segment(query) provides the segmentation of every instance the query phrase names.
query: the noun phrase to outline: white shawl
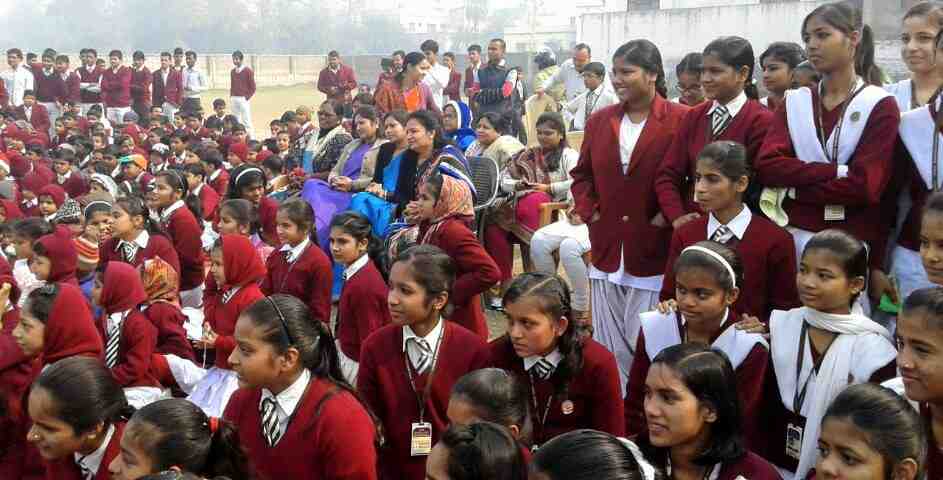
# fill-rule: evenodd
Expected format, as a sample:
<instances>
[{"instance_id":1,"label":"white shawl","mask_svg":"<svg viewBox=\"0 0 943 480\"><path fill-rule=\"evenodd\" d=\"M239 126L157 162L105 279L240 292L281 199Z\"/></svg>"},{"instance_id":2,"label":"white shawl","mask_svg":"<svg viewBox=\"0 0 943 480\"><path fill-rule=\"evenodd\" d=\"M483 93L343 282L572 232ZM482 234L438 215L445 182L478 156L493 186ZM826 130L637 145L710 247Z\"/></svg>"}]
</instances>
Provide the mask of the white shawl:
<instances>
[{"instance_id":1,"label":"white shawl","mask_svg":"<svg viewBox=\"0 0 943 480\"><path fill-rule=\"evenodd\" d=\"M899 134L915 165L928 190L932 190L932 151L934 132L936 131L935 120L931 114L929 106L926 105L902 114L899 130ZM943 140L938 143L938 161L943 164ZM943 169L938 164L938 181L943 185ZM940 100L938 99L936 108L940 108ZM938 131L935 135L943 137Z\"/></svg>"},{"instance_id":2,"label":"white shawl","mask_svg":"<svg viewBox=\"0 0 943 480\"><path fill-rule=\"evenodd\" d=\"M665 348L682 343L682 336L676 320L676 313L661 314L657 310L640 314L641 327L645 340L645 348L650 361ZM768 349L769 347L762 335L750 333L738 329L732 324L718 336L710 346L723 352L729 359L734 369L738 368L758 343Z\"/></svg>"}]
</instances>

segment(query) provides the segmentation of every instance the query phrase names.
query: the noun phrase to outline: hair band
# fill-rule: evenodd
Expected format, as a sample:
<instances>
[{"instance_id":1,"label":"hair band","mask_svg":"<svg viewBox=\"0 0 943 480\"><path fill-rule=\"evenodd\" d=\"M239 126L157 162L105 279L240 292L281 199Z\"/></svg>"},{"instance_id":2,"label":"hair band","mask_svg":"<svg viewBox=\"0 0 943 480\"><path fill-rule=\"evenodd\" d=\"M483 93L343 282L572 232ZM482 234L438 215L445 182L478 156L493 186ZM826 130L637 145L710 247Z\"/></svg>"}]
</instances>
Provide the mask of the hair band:
<instances>
[{"instance_id":1,"label":"hair band","mask_svg":"<svg viewBox=\"0 0 943 480\"><path fill-rule=\"evenodd\" d=\"M275 310L277 314L282 327L288 340L289 344L294 344L293 339L288 329L286 320L279 308L270 295L266 298Z\"/></svg>"},{"instance_id":2,"label":"hair band","mask_svg":"<svg viewBox=\"0 0 943 480\"><path fill-rule=\"evenodd\" d=\"M234 184L238 186L240 178L244 175L249 172L255 171L262 175L264 178L264 172L260 169L256 167L251 167L244 170L237 175L234 181Z\"/></svg>"},{"instance_id":3,"label":"hair band","mask_svg":"<svg viewBox=\"0 0 943 480\"><path fill-rule=\"evenodd\" d=\"M706 254L719 262L724 266L731 278L732 286L733 288L737 288L736 276L734 270L728 261L722 256L716 252L707 248L696 245L692 245L684 249L681 253L681 255L689 251L697 251Z\"/></svg>"},{"instance_id":4,"label":"hair band","mask_svg":"<svg viewBox=\"0 0 943 480\"><path fill-rule=\"evenodd\" d=\"M104 205L110 208L112 208L112 204L106 201L102 200L96 200L89 202L85 207L84 211L87 217L87 213L90 208L95 205L99 204Z\"/></svg>"}]
</instances>

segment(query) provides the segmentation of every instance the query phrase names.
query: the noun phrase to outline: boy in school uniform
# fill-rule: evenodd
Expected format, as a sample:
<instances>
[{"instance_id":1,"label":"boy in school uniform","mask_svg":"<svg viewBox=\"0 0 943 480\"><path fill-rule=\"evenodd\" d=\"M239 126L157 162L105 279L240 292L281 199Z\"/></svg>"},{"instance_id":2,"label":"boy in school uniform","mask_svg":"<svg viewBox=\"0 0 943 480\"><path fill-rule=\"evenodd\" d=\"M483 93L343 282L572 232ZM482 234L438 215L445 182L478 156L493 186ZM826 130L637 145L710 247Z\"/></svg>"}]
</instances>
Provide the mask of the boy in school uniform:
<instances>
[{"instance_id":1,"label":"boy in school uniform","mask_svg":"<svg viewBox=\"0 0 943 480\"><path fill-rule=\"evenodd\" d=\"M231 82L230 91L232 111L240 123L246 128L250 138L254 137L253 127L251 117L250 99L255 94L256 86L253 69L243 64L244 56L241 51L235 51L232 56L234 67L231 72Z\"/></svg>"},{"instance_id":2,"label":"boy in school uniform","mask_svg":"<svg viewBox=\"0 0 943 480\"><path fill-rule=\"evenodd\" d=\"M97 51L94 49L82 49L80 56L82 60L83 64L77 71L80 78L80 90L81 112L82 116L87 115L89 109L94 105L101 105L101 79L104 69L97 66Z\"/></svg>"},{"instance_id":3,"label":"boy in school uniform","mask_svg":"<svg viewBox=\"0 0 943 480\"><path fill-rule=\"evenodd\" d=\"M49 139L48 135L51 126L48 111L43 105L38 103L36 99L36 93L32 90L26 90L23 96L23 104L17 107L15 111L15 118L18 120L25 120L31 125L36 132L41 133L44 139Z\"/></svg>"},{"instance_id":4,"label":"boy in school uniform","mask_svg":"<svg viewBox=\"0 0 943 480\"><path fill-rule=\"evenodd\" d=\"M123 65L123 56L121 50L112 50L109 54L110 67L102 73L101 81L102 101L105 107L105 117L113 124L119 124L123 123L124 114L131 110L131 85L132 73L131 69Z\"/></svg>"},{"instance_id":5,"label":"boy in school uniform","mask_svg":"<svg viewBox=\"0 0 943 480\"><path fill-rule=\"evenodd\" d=\"M35 65L32 71L34 79L36 101L44 107L48 113L50 124L54 124L60 113L60 107L62 99L65 94L65 85L60 75L56 72L55 65L56 52L51 49L46 49L42 55L42 63ZM51 129L44 132L51 137L55 134Z\"/></svg>"},{"instance_id":6,"label":"boy in school uniform","mask_svg":"<svg viewBox=\"0 0 943 480\"><path fill-rule=\"evenodd\" d=\"M164 117L171 122L182 103L183 89L182 76L179 71L173 68L171 62L171 54L168 52L161 52L160 59L161 68L157 70L153 73L152 87L152 106L161 106Z\"/></svg>"},{"instance_id":7,"label":"boy in school uniform","mask_svg":"<svg viewBox=\"0 0 943 480\"><path fill-rule=\"evenodd\" d=\"M73 109L68 104L70 103L77 105L81 103L81 77L74 71L70 71L70 61L68 55L58 55L55 60L56 72L62 80L64 85L63 95L59 100L63 107L62 115ZM80 113L76 111L76 116Z\"/></svg>"},{"instance_id":8,"label":"boy in school uniform","mask_svg":"<svg viewBox=\"0 0 943 480\"><path fill-rule=\"evenodd\" d=\"M151 87L153 76L149 69L145 65L145 57L143 52L139 51L135 51L133 55L132 74L130 89L132 100L132 108L138 115L140 119L146 119L152 102Z\"/></svg>"},{"instance_id":9,"label":"boy in school uniform","mask_svg":"<svg viewBox=\"0 0 943 480\"><path fill-rule=\"evenodd\" d=\"M605 81L605 66L599 62L593 62L586 65L581 73L586 90L567 103L565 110L566 117L573 131L583 131L591 114L608 106L619 103L619 97L610 89Z\"/></svg>"}]
</instances>

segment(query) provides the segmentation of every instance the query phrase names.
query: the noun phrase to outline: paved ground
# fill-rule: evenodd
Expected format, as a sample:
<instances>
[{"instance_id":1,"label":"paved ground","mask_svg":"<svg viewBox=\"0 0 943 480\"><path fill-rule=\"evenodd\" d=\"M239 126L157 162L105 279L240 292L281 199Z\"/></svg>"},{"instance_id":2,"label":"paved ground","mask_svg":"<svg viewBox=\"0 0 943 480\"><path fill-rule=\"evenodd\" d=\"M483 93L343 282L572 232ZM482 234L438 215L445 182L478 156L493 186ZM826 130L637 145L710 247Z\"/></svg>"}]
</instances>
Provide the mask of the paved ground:
<instances>
[{"instance_id":1,"label":"paved ground","mask_svg":"<svg viewBox=\"0 0 943 480\"><path fill-rule=\"evenodd\" d=\"M287 110L293 110L301 105L307 105L315 111L317 107L325 98L323 94L317 91L313 83L288 86L274 87L263 87L258 89L256 95L251 99L252 119L256 138L264 139L270 135L268 125L271 120L278 118ZM229 104L229 90L210 90L203 93L202 100L203 107L206 112L211 112L213 99L222 98Z\"/></svg>"}]
</instances>

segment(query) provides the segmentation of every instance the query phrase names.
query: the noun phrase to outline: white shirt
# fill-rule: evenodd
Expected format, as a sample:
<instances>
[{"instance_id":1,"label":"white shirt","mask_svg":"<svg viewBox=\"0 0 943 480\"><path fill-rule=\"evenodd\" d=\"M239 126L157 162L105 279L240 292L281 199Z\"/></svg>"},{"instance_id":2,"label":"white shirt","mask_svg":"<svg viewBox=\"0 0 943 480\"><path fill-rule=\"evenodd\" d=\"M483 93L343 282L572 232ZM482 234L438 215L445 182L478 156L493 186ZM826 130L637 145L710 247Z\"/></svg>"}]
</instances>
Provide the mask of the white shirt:
<instances>
[{"instance_id":1,"label":"white shirt","mask_svg":"<svg viewBox=\"0 0 943 480\"><path fill-rule=\"evenodd\" d=\"M89 471L91 476L85 478L89 479L94 478L97 474L99 469L103 467L107 469L109 465L102 465L104 456L115 431L114 425L110 425L104 439L98 448L90 454L84 456L79 453L74 453L75 462L80 468Z\"/></svg>"},{"instance_id":2,"label":"white shirt","mask_svg":"<svg viewBox=\"0 0 943 480\"><path fill-rule=\"evenodd\" d=\"M280 248L280 252L289 252L287 258L288 263L294 263L298 259L308 246L310 242L309 238L305 238L305 240L301 242L297 245L293 247L289 244L285 244Z\"/></svg>"},{"instance_id":3,"label":"white shirt","mask_svg":"<svg viewBox=\"0 0 943 480\"><path fill-rule=\"evenodd\" d=\"M206 80L203 73L195 67L193 68L185 68L183 71L183 84L185 97L190 98L200 98L200 93L208 88Z\"/></svg>"},{"instance_id":4,"label":"white shirt","mask_svg":"<svg viewBox=\"0 0 943 480\"><path fill-rule=\"evenodd\" d=\"M369 260L369 257L366 253L349 265L344 271L344 279L346 280L351 278L361 269L366 266Z\"/></svg>"},{"instance_id":5,"label":"white shirt","mask_svg":"<svg viewBox=\"0 0 943 480\"><path fill-rule=\"evenodd\" d=\"M131 242L135 244L141 249L146 248L149 242L149 234L147 230L142 230L140 234ZM119 247L120 249L120 243L124 241L119 241Z\"/></svg>"},{"instance_id":6,"label":"white shirt","mask_svg":"<svg viewBox=\"0 0 943 480\"><path fill-rule=\"evenodd\" d=\"M628 114L624 114L623 118L620 125L619 143L620 155L623 173L626 174L630 163L632 154L637 143L642 133L647 122L647 118L638 124L632 122Z\"/></svg>"},{"instance_id":7,"label":"white shirt","mask_svg":"<svg viewBox=\"0 0 943 480\"><path fill-rule=\"evenodd\" d=\"M175 211L186 206L182 200L178 200L167 207L161 212L160 217L161 222L167 222ZM143 171L142 173L139 175L143 175Z\"/></svg>"},{"instance_id":8,"label":"white shirt","mask_svg":"<svg viewBox=\"0 0 943 480\"><path fill-rule=\"evenodd\" d=\"M10 103L15 107L23 104L23 97L26 90L34 90L34 77L31 71L21 63L16 69L3 72L2 77L7 91L10 97Z\"/></svg>"},{"instance_id":9,"label":"white shirt","mask_svg":"<svg viewBox=\"0 0 943 480\"><path fill-rule=\"evenodd\" d=\"M110 332L117 328L120 328L124 320L127 316L131 309L123 311L113 313L108 316L107 324L106 335L110 335ZM106 340L107 343L107 337Z\"/></svg>"},{"instance_id":10,"label":"white shirt","mask_svg":"<svg viewBox=\"0 0 943 480\"><path fill-rule=\"evenodd\" d=\"M402 347L404 352L406 352L412 365L417 365L421 357L421 352L414 346L414 342L408 342L409 339L416 338L420 338L426 341L433 353L432 363L429 368L430 370L435 367L436 359L438 352L439 342L442 335L442 330L444 327L444 321L440 318L434 328L424 337L420 337L407 325L403 326L403 343Z\"/></svg>"},{"instance_id":11,"label":"white shirt","mask_svg":"<svg viewBox=\"0 0 943 480\"><path fill-rule=\"evenodd\" d=\"M726 225L738 240L742 240L746 230L752 219L752 212L745 204L740 212L726 224ZM719 227L722 225L712 213L709 213L707 228L707 238L710 239Z\"/></svg>"},{"instance_id":12,"label":"white shirt","mask_svg":"<svg viewBox=\"0 0 943 480\"><path fill-rule=\"evenodd\" d=\"M28 107L24 106L24 115L28 121L32 121L31 120L32 107Z\"/></svg>"},{"instance_id":13,"label":"white shirt","mask_svg":"<svg viewBox=\"0 0 943 480\"><path fill-rule=\"evenodd\" d=\"M423 79L424 83L429 86L433 98L436 104L440 109L444 106L443 91L448 85L450 78L451 70L447 67L440 63L435 63L430 69Z\"/></svg>"},{"instance_id":14,"label":"white shirt","mask_svg":"<svg viewBox=\"0 0 943 480\"><path fill-rule=\"evenodd\" d=\"M559 349L555 349L550 353L543 357L536 355L526 357L523 359L524 369L529 372L532 367L541 359L545 359L551 363L555 369L563 359L562 355L559 351Z\"/></svg>"},{"instance_id":15,"label":"white shirt","mask_svg":"<svg viewBox=\"0 0 943 480\"><path fill-rule=\"evenodd\" d=\"M566 100L568 102L572 101L578 96L586 91L585 83L584 83L581 72L577 71L572 58L563 62L557 72L546 80L541 87L544 90L550 89L556 84L562 83L564 85ZM607 74L603 80L602 85L612 90L608 76Z\"/></svg>"},{"instance_id":16,"label":"white shirt","mask_svg":"<svg viewBox=\"0 0 943 480\"><path fill-rule=\"evenodd\" d=\"M744 106L748 99L745 93L741 91L739 95L725 105L731 118L734 118ZM709 110L707 116L711 117L720 104L717 100L714 100L712 106Z\"/></svg>"},{"instance_id":17,"label":"white shirt","mask_svg":"<svg viewBox=\"0 0 943 480\"><path fill-rule=\"evenodd\" d=\"M587 115L587 103L586 99L589 92L585 91L566 104L566 111L572 119L573 131L584 131ZM589 103L590 115L594 112L598 111L608 106L621 103L616 93L607 87L607 83L603 82L596 89L592 91L594 98Z\"/></svg>"},{"instance_id":18,"label":"white shirt","mask_svg":"<svg viewBox=\"0 0 943 480\"><path fill-rule=\"evenodd\" d=\"M310 371L306 368L302 372L298 379L276 396L270 390L263 388L260 400L260 409L262 401L271 398L275 400L278 416L279 438L283 437L287 429L293 413L294 413L303 397L311 378Z\"/></svg>"}]
</instances>

